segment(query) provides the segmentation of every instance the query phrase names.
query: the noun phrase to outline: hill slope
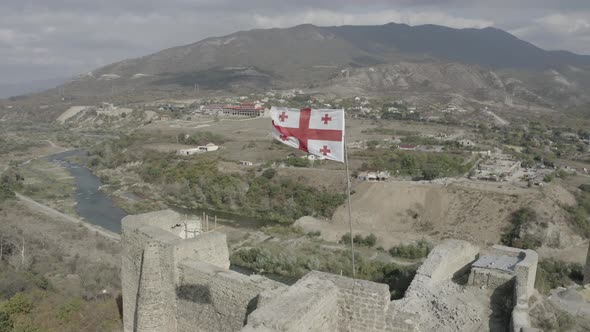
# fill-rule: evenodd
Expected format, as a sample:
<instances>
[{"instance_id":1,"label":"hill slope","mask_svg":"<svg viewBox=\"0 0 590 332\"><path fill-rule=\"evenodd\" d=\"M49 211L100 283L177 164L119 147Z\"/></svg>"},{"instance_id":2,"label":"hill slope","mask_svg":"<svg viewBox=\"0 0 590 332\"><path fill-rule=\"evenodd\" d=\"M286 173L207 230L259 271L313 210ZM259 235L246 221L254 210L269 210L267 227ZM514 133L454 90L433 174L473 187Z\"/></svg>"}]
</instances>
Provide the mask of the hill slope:
<instances>
[{"instance_id":1,"label":"hill slope","mask_svg":"<svg viewBox=\"0 0 590 332\"><path fill-rule=\"evenodd\" d=\"M391 70L391 66L405 63L441 67L437 70L444 74L449 65L456 69L453 73L468 72L468 78L457 77L426 78L416 82L401 85L403 90L413 90L427 80L431 90L473 93L475 89L497 90L499 95L507 93L535 102L578 100L590 80L590 57L561 51L545 51L504 31L492 28L478 29L455 29L432 25L412 26L392 23L378 26L319 27L307 24L285 29L263 29L237 32L223 37L208 38L193 44L171 48L151 55L108 65L67 84L69 92L75 95L98 95L112 93L115 87L118 91L198 86L203 89L216 90L308 87L323 88L341 84L341 76L368 75L368 70L380 69L386 81L399 79ZM359 90L388 93L396 86L361 79L364 84L350 87ZM411 77L415 73L410 70L403 75ZM474 84L473 76L481 77Z\"/></svg>"}]
</instances>

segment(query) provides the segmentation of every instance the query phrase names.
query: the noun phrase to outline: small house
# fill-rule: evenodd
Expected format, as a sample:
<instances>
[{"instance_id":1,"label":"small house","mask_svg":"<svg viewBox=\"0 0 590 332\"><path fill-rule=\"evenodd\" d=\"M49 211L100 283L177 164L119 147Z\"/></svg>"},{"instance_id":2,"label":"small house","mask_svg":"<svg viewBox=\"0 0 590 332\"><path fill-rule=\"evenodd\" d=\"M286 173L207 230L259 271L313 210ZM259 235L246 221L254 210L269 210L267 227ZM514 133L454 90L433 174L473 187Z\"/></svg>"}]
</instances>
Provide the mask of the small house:
<instances>
[{"instance_id":1,"label":"small house","mask_svg":"<svg viewBox=\"0 0 590 332\"><path fill-rule=\"evenodd\" d=\"M219 148L220 147L212 143L208 143L207 145L203 146L198 146L198 149L202 152L208 152L217 151Z\"/></svg>"}]
</instances>

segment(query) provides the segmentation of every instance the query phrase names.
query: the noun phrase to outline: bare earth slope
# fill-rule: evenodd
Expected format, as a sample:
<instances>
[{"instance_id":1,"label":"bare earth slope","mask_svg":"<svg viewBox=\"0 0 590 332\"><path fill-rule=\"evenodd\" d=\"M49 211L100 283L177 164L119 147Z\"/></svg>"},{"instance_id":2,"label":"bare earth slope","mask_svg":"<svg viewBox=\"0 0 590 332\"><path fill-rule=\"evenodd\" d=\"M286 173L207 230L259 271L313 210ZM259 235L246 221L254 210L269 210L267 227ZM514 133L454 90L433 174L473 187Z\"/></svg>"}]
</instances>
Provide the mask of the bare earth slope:
<instances>
[{"instance_id":1,"label":"bare earth slope","mask_svg":"<svg viewBox=\"0 0 590 332\"><path fill-rule=\"evenodd\" d=\"M572 232L567 225L567 215L560 206L572 202L571 195L560 187L556 189L547 188L543 190L520 188L504 184L463 181L445 185L429 183L403 182L376 183L365 182L358 184L352 197L352 215L354 231L363 234L375 233L379 240L379 244L385 248L401 243L425 238L434 241L449 238L464 239L480 245L486 245L499 243L502 232L509 223L511 213L524 206L529 206L537 212L538 218L537 224L546 226L533 227L530 231L547 245L556 248L563 248L578 245L584 241ZM331 221L320 221L305 216L296 222L307 230L320 230L324 238L335 241L348 232L348 211L346 206L341 206L335 213Z\"/></svg>"}]
</instances>

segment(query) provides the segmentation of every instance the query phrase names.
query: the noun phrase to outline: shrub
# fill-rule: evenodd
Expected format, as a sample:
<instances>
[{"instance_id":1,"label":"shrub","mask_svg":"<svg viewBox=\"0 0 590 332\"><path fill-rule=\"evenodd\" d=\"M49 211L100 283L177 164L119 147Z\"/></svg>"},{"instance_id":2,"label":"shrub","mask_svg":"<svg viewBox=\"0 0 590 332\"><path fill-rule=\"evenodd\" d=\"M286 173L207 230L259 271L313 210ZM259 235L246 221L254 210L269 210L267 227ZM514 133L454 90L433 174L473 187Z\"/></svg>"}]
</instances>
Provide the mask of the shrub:
<instances>
[{"instance_id":1,"label":"shrub","mask_svg":"<svg viewBox=\"0 0 590 332\"><path fill-rule=\"evenodd\" d=\"M422 178L425 180L430 181L435 179L440 176L438 175L440 174L439 170L431 167L427 167L422 170Z\"/></svg>"},{"instance_id":2,"label":"shrub","mask_svg":"<svg viewBox=\"0 0 590 332\"><path fill-rule=\"evenodd\" d=\"M377 237L372 233L365 237L359 234L354 235L353 240L354 244L361 246L373 247L376 243L377 239ZM350 233L347 233L341 237L341 242L345 244L350 244Z\"/></svg>"},{"instance_id":3,"label":"shrub","mask_svg":"<svg viewBox=\"0 0 590 332\"><path fill-rule=\"evenodd\" d=\"M286 164L289 166L300 167L309 167L311 163L310 162L308 159L299 158L295 157L291 157L286 160Z\"/></svg>"},{"instance_id":4,"label":"shrub","mask_svg":"<svg viewBox=\"0 0 590 332\"><path fill-rule=\"evenodd\" d=\"M369 247L373 247L376 243L377 239L377 237L372 233L367 236L366 236L364 240L364 244Z\"/></svg>"},{"instance_id":5,"label":"shrub","mask_svg":"<svg viewBox=\"0 0 590 332\"><path fill-rule=\"evenodd\" d=\"M262 231L267 235L272 236L276 236L284 238L295 237L299 237L304 235L304 232L302 228L298 226L290 226L276 225L274 226L268 226L263 228Z\"/></svg>"},{"instance_id":6,"label":"shrub","mask_svg":"<svg viewBox=\"0 0 590 332\"><path fill-rule=\"evenodd\" d=\"M301 277L311 270L315 270L348 276L352 275L350 260L350 252L346 250L339 250L335 251L324 248L317 244L309 245L295 249L277 244L265 243L263 247L245 248L233 252L230 259L233 265L250 268L258 272L271 273L292 277ZM392 299L401 298L414 277L417 266L402 267L394 263L386 263L379 261L369 260L357 253L356 256L357 276L360 279L389 284Z\"/></svg>"},{"instance_id":7,"label":"shrub","mask_svg":"<svg viewBox=\"0 0 590 332\"><path fill-rule=\"evenodd\" d=\"M543 180L545 183L549 183L552 182L555 176L554 173L553 173L546 175L543 179Z\"/></svg>"},{"instance_id":8,"label":"shrub","mask_svg":"<svg viewBox=\"0 0 590 332\"><path fill-rule=\"evenodd\" d=\"M535 286L541 293L548 294L550 290L559 287L564 287L570 285L575 282L581 282L583 277L583 270L582 265L573 263L568 263L551 259L546 259L539 262L535 282Z\"/></svg>"},{"instance_id":9,"label":"shrub","mask_svg":"<svg viewBox=\"0 0 590 332\"><path fill-rule=\"evenodd\" d=\"M0 311L0 332L10 332L14 329L13 328L14 323L9 314L4 311Z\"/></svg>"},{"instance_id":10,"label":"shrub","mask_svg":"<svg viewBox=\"0 0 590 332\"><path fill-rule=\"evenodd\" d=\"M74 314L80 311L82 304L82 300L80 299L74 299L60 306L58 309L56 316L57 319L63 322L69 322Z\"/></svg>"},{"instance_id":11,"label":"shrub","mask_svg":"<svg viewBox=\"0 0 590 332\"><path fill-rule=\"evenodd\" d=\"M577 206L573 207L566 207L566 209L570 214L571 221L574 227L581 233L586 237L590 237L590 193L583 191L577 195L576 194Z\"/></svg>"},{"instance_id":12,"label":"shrub","mask_svg":"<svg viewBox=\"0 0 590 332\"><path fill-rule=\"evenodd\" d=\"M15 197L15 193L12 190L8 185L8 184L2 181L0 181L0 202L2 202L6 200L11 199Z\"/></svg>"},{"instance_id":13,"label":"shrub","mask_svg":"<svg viewBox=\"0 0 590 332\"><path fill-rule=\"evenodd\" d=\"M399 257L409 259L417 259L426 257L432 249L432 245L428 242L424 240L421 240L413 244L403 245L404 244L394 247L389 250L390 255L394 257Z\"/></svg>"},{"instance_id":14,"label":"shrub","mask_svg":"<svg viewBox=\"0 0 590 332\"><path fill-rule=\"evenodd\" d=\"M262 174L262 176L270 180L271 179L277 174L276 170L272 168L267 168Z\"/></svg>"},{"instance_id":15,"label":"shrub","mask_svg":"<svg viewBox=\"0 0 590 332\"><path fill-rule=\"evenodd\" d=\"M30 313L33 307L33 304L30 298L24 293L21 292L16 294L7 301L3 303L2 307L3 311L10 315L19 314L25 314Z\"/></svg>"},{"instance_id":16,"label":"shrub","mask_svg":"<svg viewBox=\"0 0 590 332\"><path fill-rule=\"evenodd\" d=\"M528 207L524 207L512 212L510 223L505 229L501 237L501 243L505 245L525 249L534 249L538 247L542 244L540 240L527 235L521 238L521 231L527 224L535 222L537 218L536 212Z\"/></svg>"}]
</instances>

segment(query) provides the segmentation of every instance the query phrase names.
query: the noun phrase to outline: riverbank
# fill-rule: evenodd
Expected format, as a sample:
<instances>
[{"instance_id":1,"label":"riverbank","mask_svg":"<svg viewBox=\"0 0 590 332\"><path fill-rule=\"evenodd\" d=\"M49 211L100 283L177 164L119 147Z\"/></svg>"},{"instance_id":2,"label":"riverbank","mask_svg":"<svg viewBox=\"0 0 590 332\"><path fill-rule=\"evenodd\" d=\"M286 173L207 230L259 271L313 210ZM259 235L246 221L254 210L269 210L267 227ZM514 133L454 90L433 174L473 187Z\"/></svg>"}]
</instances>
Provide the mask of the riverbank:
<instances>
[{"instance_id":1,"label":"riverbank","mask_svg":"<svg viewBox=\"0 0 590 332\"><path fill-rule=\"evenodd\" d=\"M42 204L34 200L19 193L15 193L17 198L24 204L33 210L54 218L59 218L65 221L81 225L89 230L101 235L112 240L119 242L121 238L119 234L109 231L101 227L80 219L71 216L60 212L48 206Z\"/></svg>"},{"instance_id":2,"label":"riverbank","mask_svg":"<svg viewBox=\"0 0 590 332\"><path fill-rule=\"evenodd\" d=\"M74 179L75 187L74 197L75 203L75 211L78 216L85 221L100 228L116 234L120 233L121 227L121 219L127 215L127 212L115 205L113 198L106 194L100 189L103 184L101 180L93 174L91 170L80 164L70 160L75 159L79 159L86 156L86 151L82 150L72 150L46 157L47 160L62 167L67 170Z\"/></svg>"}]
</instances>

